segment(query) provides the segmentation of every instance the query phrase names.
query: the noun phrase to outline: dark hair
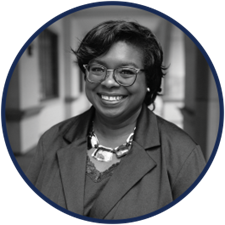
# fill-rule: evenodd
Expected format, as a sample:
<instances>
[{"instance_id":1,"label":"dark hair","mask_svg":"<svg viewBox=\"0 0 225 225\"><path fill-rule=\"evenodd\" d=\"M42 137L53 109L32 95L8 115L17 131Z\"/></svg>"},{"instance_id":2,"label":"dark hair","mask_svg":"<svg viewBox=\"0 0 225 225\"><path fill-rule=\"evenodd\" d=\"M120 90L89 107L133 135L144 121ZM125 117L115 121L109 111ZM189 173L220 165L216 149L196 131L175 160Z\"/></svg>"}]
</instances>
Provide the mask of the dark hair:
<instances>
[{"instance_id":1,"label":"dark hair","mask_svg":"<svg viewBox=\"0 0 225 225\"><path fill-rule=\"evenodd\" d=\"M123 41L138 47L143 50L144 58L144 68L146 76L146 82L148 87L150 88L150 92L147 92L144 102L147 105L153 104L154 108L154 101L157 95L160 95L161 89L161 82L162 78L165 74L164 71L166 68L162 66L163 56L163 52L161 47L154 34L147 28L135 22L119 21L110 21L104 22L100 24L88 32L82 41L77 51L72 50L77 57L77 61L79 66L81 70L85 73L83 66L85 64L87 64L93 59L100 56L108 51L113 44L119 41Z\"/></svg>"}]
</instances>

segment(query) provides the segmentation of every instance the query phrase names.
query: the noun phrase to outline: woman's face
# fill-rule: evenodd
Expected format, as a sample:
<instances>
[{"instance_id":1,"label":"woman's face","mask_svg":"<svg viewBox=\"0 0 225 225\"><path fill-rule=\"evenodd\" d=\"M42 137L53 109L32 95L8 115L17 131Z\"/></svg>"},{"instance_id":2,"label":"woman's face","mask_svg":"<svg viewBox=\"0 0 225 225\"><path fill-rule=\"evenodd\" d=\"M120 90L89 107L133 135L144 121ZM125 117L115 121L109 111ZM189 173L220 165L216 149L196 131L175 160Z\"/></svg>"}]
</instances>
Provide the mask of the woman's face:
<instances>
[{"instance_id":1,"label":"woman's face","mask_svg":"<svg viewBox=\"0 0 225 225\"><path fill-rule=\"evenodd\" d=\"M135 82L132 86L126 87L120 85L114 80L112 72L109 72L108 77L102 82L97 84L91 83L86 79L86 93L87 97L92 104L95 108L97 113L101 116L108 118L118 119L120 120L127 119L136 113L140 110L145 97L147 88L146 83L145 76L144 72L139 71ZM107 53L98 57L94 59L88 63L96 63L104 66L109 69L115 69L122 66L129 66L133 68L144 69L143 60L143 55L142 50L134 46L121 41L114 44Z\"/></svg>"}]
</instances>

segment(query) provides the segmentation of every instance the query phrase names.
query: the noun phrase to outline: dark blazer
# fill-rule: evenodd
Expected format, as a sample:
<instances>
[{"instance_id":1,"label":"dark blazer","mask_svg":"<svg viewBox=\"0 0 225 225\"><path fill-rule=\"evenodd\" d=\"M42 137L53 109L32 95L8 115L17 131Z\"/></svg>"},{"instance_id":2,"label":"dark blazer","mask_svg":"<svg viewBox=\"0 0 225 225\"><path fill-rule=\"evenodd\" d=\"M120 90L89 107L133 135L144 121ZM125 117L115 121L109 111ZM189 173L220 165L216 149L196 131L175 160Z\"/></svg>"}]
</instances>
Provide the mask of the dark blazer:
<instances>
[{"instance_id":1,"label":"dark blazer","mask_svg":"<svg viewBox=\"0 0 225 225\"><path fill-rule=\"evenodd\" d=\"M143 106L141 113L138 119L132 148L129 154L123 158L115 171L91 209L90 217L101 219L126 219L147 214L161 208L171 202L185 192L196 179L202 171L205 165L205 161L200 148L187 134L176 126L159 117ZM40 138L36 154L28 169L27 176L37 189L54 202L60 206L78 214L83 215L84 207L84 191L86 167L87 133L95 110L92 108L84 113L54 126L50 129Z\"/></svg>"}]
</instances>

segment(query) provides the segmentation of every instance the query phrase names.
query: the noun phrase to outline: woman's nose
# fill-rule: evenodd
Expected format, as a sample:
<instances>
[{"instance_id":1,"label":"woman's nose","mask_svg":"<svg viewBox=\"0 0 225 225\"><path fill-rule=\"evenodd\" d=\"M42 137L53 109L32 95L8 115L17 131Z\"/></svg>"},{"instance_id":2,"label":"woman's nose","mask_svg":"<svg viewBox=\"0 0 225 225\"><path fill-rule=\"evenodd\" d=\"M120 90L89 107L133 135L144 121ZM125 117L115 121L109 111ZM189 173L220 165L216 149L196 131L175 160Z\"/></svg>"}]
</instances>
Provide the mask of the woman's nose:
<instances>
[{"instance_id":1,"label":"woman's nose","mask_svg":"<svg viewBox=\"0 0 225 225\"><path fill-rule=\"evenodd\" d=\"M116 81L116 79L115 81L113 74L114 76L114 71L107 71L107 74L105 80L101 82L103 83L100 83L104 86L108 88L114 87L118 87L120 86Z\"/></svg>"}]
</instances>

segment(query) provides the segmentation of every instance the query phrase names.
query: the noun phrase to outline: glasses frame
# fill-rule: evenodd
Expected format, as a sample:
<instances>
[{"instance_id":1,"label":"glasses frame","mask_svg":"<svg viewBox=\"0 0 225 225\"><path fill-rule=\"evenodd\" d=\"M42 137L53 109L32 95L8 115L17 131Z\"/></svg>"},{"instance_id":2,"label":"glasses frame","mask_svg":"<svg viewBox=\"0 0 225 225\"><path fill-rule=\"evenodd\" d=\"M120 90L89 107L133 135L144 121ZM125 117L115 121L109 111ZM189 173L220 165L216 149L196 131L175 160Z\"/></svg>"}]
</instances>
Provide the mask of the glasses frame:
<instances>
[{"instance_id":1,"label":"glasses frame","mask_svg":"<svg viewBox=\"0 0 225 225\"><path fill-rule=\"evenodd\" d=\"M112 72L113 73L113 77L116 82L117 83L122 86L128 87L133 85L135 82L137 78L137 76L140 71L144 71L144 69L133 68L132 66L132 68L127 66L123 66L113 69L109 69L106 67L100 64L96 64L98 63L94 64L94 65L98 65L106 69L106 72L104 78L98 82L94 82L89 79L89 75L90 73L88 69L88 67L91 65L85 64L83 66L85 69L87 73L87 80L91 83L102 83L108 76L108 72ZM132 83L128 85L121 84L117 79L115 72L115 70L119 69L120 68L128 68L134 70L136 74L135 73L135 78L133 82L134 83Z\"/></svg>"}]
</instances>

